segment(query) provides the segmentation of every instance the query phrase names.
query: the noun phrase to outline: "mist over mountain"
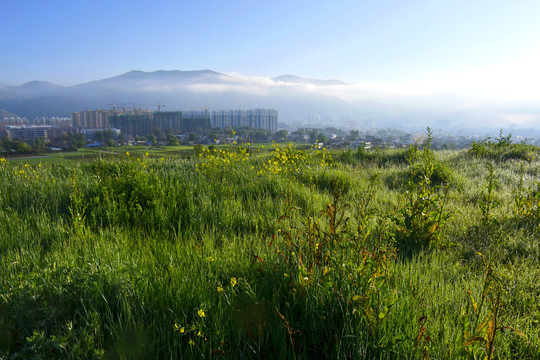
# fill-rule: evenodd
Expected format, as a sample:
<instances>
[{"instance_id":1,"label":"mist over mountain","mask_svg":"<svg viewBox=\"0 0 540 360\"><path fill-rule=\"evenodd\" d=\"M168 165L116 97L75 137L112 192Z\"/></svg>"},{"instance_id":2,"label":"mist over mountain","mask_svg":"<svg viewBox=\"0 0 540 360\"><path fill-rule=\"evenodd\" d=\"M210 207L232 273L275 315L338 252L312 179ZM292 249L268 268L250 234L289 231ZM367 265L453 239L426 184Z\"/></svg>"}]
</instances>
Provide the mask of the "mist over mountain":
<instances>
[{"instance_id":1,"label":"mist over mountain","mask_svg":"<svg viewBox=\"0 0 540 360\"><path fill-rule=\"evenodd\" d=\"M165 105L164 110L200 109L205 107L217 109L250 108L277 108L280 122L300 124L304 126L371 127L421 128L428 125L441 128L458 127L507 126L514 125L533 127L540 119L537 104L473 102L469 99L448 93L418 94L408 92L408 87L397 92L386 89L377 84L349 83L336 79L326 80L305 78L293 75L283 75L274 78L225 74L210 70L181 71L177 70L147 72L134 70L114 77L71 86L62 86L42 81L33 81L20 86L0 85L0 108L30 119L42 116L69 116L71 112L91 109L119 107L131 107L156 109L158 104Z\"/></svg>"}]
</instances>

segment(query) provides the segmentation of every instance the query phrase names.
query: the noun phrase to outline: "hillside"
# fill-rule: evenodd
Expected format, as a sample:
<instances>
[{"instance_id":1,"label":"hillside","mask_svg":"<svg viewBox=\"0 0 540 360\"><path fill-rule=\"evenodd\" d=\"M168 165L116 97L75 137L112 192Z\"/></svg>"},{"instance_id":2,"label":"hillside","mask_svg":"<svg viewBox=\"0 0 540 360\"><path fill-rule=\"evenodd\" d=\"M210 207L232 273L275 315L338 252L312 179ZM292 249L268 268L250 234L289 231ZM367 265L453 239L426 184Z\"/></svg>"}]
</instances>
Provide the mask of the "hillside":
<instances>
[{"instance_id":1,"label":"hillside","mask_svg":"<svg viewBox=\"0 0 540 360\"><path fill-rule=\"evenodd\" d=\"M0 118L9 117L19 117L18 115L14 114L3 109L0 109Z\"/></svg>"},{"instance_id":2,"label":"hillside","mask_svg":"<svg viewBox=\"0 0 540 360\"><path fill-rule=\"evenodd\" d=\"M432 152L427 139L425 148L368 151L334 151L279 144L197 147L191 158L180 158L180 148L127 147L106 149L90 159L65 157L0 161L0 338L0 357L22 359L45 358L259 358L294 359L335 358L368 359L468 358L539 359L540 284L540 201L537 178L540 148L505 142L478 144L469 151Z\"/></svg>"}]
</instances>

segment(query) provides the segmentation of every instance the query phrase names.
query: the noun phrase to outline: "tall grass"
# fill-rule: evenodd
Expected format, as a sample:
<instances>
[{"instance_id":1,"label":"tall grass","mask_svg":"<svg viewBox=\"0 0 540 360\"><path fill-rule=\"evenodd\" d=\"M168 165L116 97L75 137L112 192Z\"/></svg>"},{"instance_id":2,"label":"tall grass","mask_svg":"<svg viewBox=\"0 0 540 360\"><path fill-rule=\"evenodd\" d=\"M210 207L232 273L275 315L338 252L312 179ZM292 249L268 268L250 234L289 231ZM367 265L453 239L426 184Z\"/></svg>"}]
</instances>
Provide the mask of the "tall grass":
<instances>
[{"instance_id":1,"label":"tall grass","mask_svg":"<svg viewBox=\"0 0 540 360\"><path fill-rule=\"evenodd\" d=\"M414 150L365 153L300 150L291 145L257 151L240 147L206 150L192 158L155 158L144 153L103 157L86 162L0 162L0 358L120 358L131 359L196 358L377 358L384 359L451 358L540 358L539 301L540 253L535 181L539 163L534 158L524 166L517 162L494 162L492 173L484 166L485 160L451 152L430 152L413 160ZM449 215L433 235L407 233L409 244L424 238L430 246L404 246L402 216L408 216L406 191L442 198L442 185L449 182L443 210ZM500 185L495 193L499 206L490 209L488 220L481 204L486 204L486 173ZM421 211L415 221L423 222ZM426 231L434 231L432 221Z\"/></svg>"}]
</instances>

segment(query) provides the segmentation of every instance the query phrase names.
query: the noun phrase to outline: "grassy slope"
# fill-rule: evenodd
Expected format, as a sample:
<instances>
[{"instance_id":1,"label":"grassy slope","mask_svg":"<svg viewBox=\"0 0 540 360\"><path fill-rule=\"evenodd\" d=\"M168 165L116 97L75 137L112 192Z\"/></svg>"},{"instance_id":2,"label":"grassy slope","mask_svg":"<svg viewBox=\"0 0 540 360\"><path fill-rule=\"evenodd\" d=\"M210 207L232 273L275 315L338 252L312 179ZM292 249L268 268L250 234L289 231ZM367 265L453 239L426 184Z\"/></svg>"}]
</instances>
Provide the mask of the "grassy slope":
<instances>
[{"instance_id":1,"label":"grassy slope","mask_svg":"<svg viewBox=\"0 0 540 360\"><path fill-rule=\"evenodd\" d=\"M235 150L206 154L197 159L183 159L167 149L141 150L133 148L100 158L86 162L57 159L1 162L0 178L0 355L17 355L21 358L176 358L180 357L253 358L418 358L426 356L449 359L486 356L490 348L498 358L539 358L540 259L538 218L520 223L513 213L514 191L522 174L527 187L537 179L538 162L495 162L498 204L485 222L478 204L486 190L486 160L455 152L436 153L437 162L450 172L452 184L444 204L451 215L429 247L404 245L396 221L407 200L406 178L411 174L403 151L386 151L371 155L336 153L294 150L281 147L279 151L247 153Z\"/></svg>"}]
</instances>

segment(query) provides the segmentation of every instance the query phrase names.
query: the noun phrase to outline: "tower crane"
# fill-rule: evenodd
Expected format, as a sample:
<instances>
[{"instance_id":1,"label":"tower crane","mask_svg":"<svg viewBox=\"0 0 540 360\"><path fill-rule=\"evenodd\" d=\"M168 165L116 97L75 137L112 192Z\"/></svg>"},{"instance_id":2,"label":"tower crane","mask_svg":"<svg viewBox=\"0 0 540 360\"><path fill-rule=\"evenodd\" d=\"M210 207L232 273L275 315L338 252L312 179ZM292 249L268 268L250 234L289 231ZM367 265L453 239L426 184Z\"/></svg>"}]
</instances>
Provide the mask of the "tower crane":
<instances>
[{"instance_id":1,"label":"tower crane","mask_svg":"<svg viewBox=\"0 0 540 360\"><path fill-rule=\"evenodd\" d=\"M161 107L165 107L165 105L161 104L157 103L159 104L154 104L149 106L156 106L158 110L158 113L161 109Z\"/></svg>"}]
</instances>

